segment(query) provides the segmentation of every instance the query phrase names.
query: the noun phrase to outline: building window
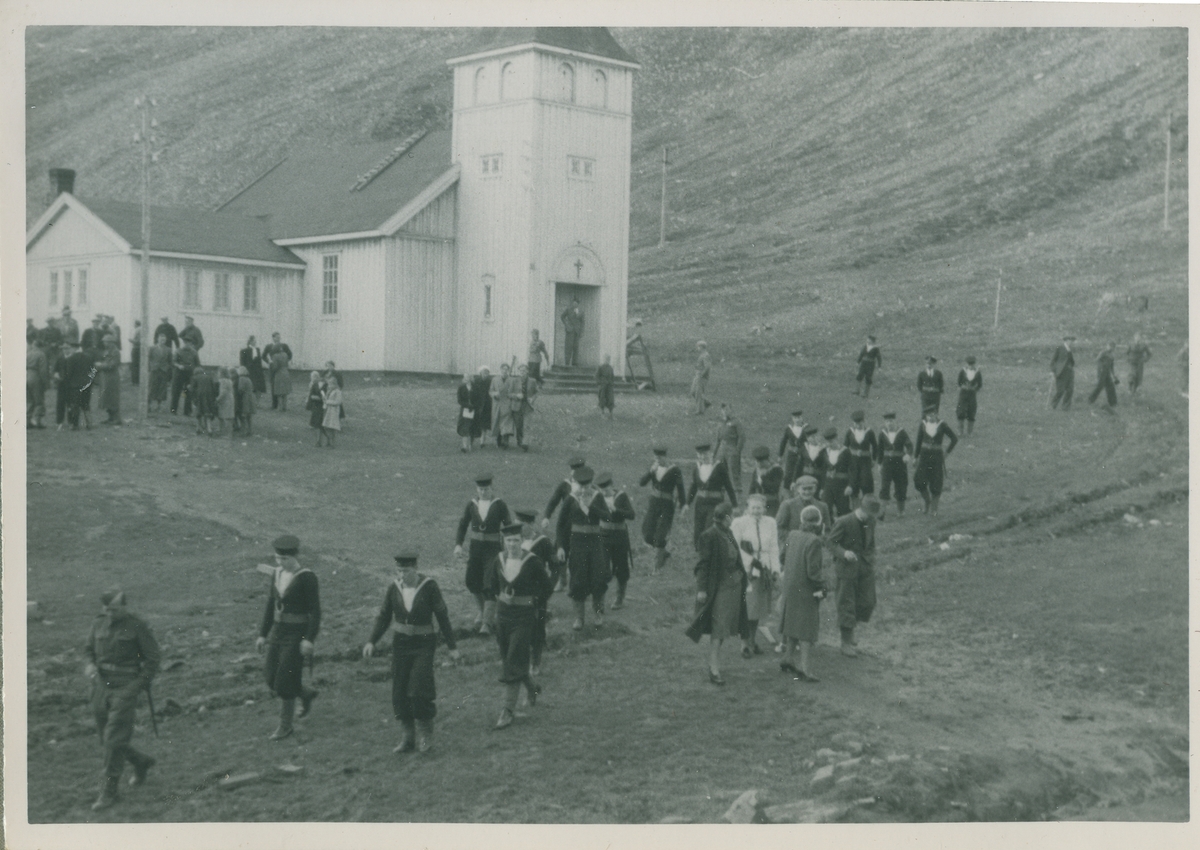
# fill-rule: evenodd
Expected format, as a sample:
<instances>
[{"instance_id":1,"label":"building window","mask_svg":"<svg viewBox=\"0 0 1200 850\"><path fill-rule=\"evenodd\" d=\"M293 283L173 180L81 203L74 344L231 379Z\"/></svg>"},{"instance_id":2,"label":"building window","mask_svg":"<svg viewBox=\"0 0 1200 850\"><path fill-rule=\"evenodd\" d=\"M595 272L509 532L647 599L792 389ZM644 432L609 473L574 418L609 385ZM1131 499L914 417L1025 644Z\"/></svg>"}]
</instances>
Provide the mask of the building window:
<instances>
[{"instance_id":1,"label":"building window","mask_svg":"<svg viewBox=\"0 0 1200 850\"><path fill-rule=\"evenodd\" d=\"M515 68L514 63L508 62L502 66L500 78L500 100L510 99L514 96L515 90Z\"/></svg>"},{"instance_id":2,"label":"building window","mask_svg":"<svg viewBox=\"0 0 1200 850\"><path fill-rule=\"evenodd\" d=\"M490 274L485 274L482 279L483 283L483 317L485 321L491 321L493 318L493 299L495 276Z\"/></svg>"},{"instance_id":3,"label":"building window","mask_svg":"<svg viewBox=\"0 0 1200 850\"><path fill-rule=\"evenodd\" d=\"M590 158L571 156L568 157L568 176L575 179L590 180L594 179L595 164L595 160Z\"/></svg>"},{"instance_id":4,"label":"building window","mask_svg":"<svg viewBox=\"0 0 1200 850\"><path fill-rule=\"evenodd\" d=\"M213 300L213 311L228 311L230 308L230 275L227 273L214 273Z\"/></svg>"},{"instance_id":5,"label":"building window","mask_svg":"<svg viewBox=\"0 0 1200 850\"><path fill-rule=\"evenodd\" d=\"M70 271L62 271L62 299L63 306L71 306L72 284L72 277L73 273Z\"/></svg>"},{"instance_id":6,"label":"building window","mask_svg":"<svg viewBox=\"0 0 1200 850\"><path fill-rule=\"evenodd\" d=\"M185 270L185 274L183 300L183 307L196 308L200 307L200 272L197 270Z\"/></svg>"},{"instance_id":7,"label":"building window","mask_svg":"<svg viewBox=\"0 0 1200 850\"><path fill-rule=\"evenodd\" d=\"M567 63L562 63L560 67L560 84L559 99L568 103L575 103L575 72L573 66Z\"/></svg>"},{"instance_id":8,"label":"building window","mask_svg":"<svg viewBox=\"0 0 1200 850\"><path fill-rule=\"evenodd\" d=\"M502 170L502 154L492 154L481 157L481 173L485 176L495 176L500 174Z\"/></svg>"},{"instance_id":9,"label":"building window","mask_svg":"<svg viewBox=\"0 0 1200 850\"><path fill-rule=\"evenodd\" d=\"M85 267L77 270L77 284L76 301L77 305L86 305L88 302L88 271Z\"/></svg>"},{"instance_id":10,"label":"building window","mask_svg":"<svg viewBox=\"0 0 1200 850\"><path fill-rule=\"evenodd\" d=\"M58 303L58 281L59 277L58 272L52 271L49 275L49 306L56 307Z\"/></svg>"},{"instance_id":11,"label":"building window","mask_svg":"<svg viewBox=\"0 0 1200 850\"><path fill-rule=\"evenodd\" d=\"M608 82L605 73L601 70L596 70L593 75L597 94L597 102L601 109L608 109Z\"/></svg>"},{"instance_id":12,"label":"building window","mask_svg":"<svg viewBox=\"0 0 1200 850\"><path fill-rule=\"evenodd\" d=\"M258 277L249 275L244 276L243 297L243 311L248 312L254 312L258 311Z\"/></svg>"},{"instance_id":13,"label":"building window","mask_svg":"<svg viewBox=\"0 0 1200 850\"><path fill-rule=\"evenodd\" d=\"M324 255L323 260L322 293L322 315L338 315L338 294L339 278L338 255Z\"/></svg>"},{"instance_id":14,"label":"building window","mask_svg":"<svg viewBox=\"0 0 1200 850\"><path fill-rule=\"evenodd\" d=\"M477 105L484 102L486 83L486 67L479 67L474 74L473 85L473 104Z\"/></svg>"}]
</instances>

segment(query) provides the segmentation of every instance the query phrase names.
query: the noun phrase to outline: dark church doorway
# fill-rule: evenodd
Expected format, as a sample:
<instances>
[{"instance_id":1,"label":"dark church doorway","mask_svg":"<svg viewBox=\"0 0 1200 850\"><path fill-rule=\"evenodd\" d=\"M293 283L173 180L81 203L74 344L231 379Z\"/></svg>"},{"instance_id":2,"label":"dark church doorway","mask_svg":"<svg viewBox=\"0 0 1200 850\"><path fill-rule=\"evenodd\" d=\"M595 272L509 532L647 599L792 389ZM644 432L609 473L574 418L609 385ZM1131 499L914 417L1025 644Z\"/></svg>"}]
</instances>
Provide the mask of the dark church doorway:
<instances>
[{"instance_id":1,"label":"dark church doorway","mask_svg":"<svg viewBox=\"0 0 1200 850\"><path fill-rule=\"evenodd\" d=\"M577 366L597 367L601 360L599 352L600 311L599 286L557 283L555 303L554 366L560 366L566 364L566 327L563 320L563 314L574 306L577 298L579 310L583 313L583 332L579 342Z\"/></svg>"}]
</instances>

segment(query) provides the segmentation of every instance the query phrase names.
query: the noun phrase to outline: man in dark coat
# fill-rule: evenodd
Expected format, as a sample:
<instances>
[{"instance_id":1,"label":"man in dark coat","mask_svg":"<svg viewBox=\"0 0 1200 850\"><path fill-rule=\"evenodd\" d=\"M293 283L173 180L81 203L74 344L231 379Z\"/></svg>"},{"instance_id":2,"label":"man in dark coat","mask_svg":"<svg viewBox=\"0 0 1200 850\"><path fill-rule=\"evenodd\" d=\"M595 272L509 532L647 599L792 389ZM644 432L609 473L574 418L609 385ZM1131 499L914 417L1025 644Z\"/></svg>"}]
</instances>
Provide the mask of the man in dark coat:
<instances>
[{"instance_id":1,"label":"man in dark coat","mask_svg":"<svg viewBox=\"0 0 1200 850\"><path fill-rule=\"evenodd\" d=\"M267 388L272 392L272 409L279 409L281 397L274 392L274 375L279 369L274 360L274 356L278 351L287 355L287 364L290 364L293 358L292 352L289 346L281 341L281 334L275 331L272 335L272 341L262 349L262 359L268 374L268 383L272 384Z\"/></svg>"},{"instance_id":2,"label":"man in dark coat","mask_svg":"<svg viewBox=\"0 0 1200 850\"><path fill-rule=\"evenodd\" d=\"M67 343L64 347L64 356L59 360L58 367L59 382L56 403L56 419L57 429L61 430L65 421L70 425L72 430L78 430L81 412L86 428L90 431L90 392L96 374L95 363L92 357L84 353L78 343Z\"/></svg>"},{"instance_id":3,"label":"man in dark coat","mask_svg":"<svg viewBox=\"0 0 1200 850\"><path fill-rule=\"evenodd\" d=\"M875 522L880 510L880 502L872 496L866 496L854 511L836 520L828 536L828 543L835 560L837 613L841 639L841 653L848 657L857 657L855 630L858 623L868 622L876 605L876 593L874 567L875 553Z\"/></svg>"},{"instance_id":4,"label":"man in dark coat","mask_svg":"<svg viewBox=\"0 0 1200 850\"><path fill-rule=\"evenodd\" d=\"M192 316L185 316L185 327L179 333L179 339L181 344L190 342L193 348L198 352L204 347L204 338L200 329L195 325Z\"/></svg>"},{"instance_id":5,"label":"man in dark coat","mask_svg":"<svg viewBox=\"0 0 1200 850\"><path fill-rule=\"evenodd\" d=\"M389 626L394 629L391 656L393 713L404 729L402 740L393 752L428 751L432 743L436 693L434 662L437 636L433 621L435 617L453 661L460 659L446 604L435 580L417 572L418 554L410 551L395 556L400 576L389 585L369 638L362 650L363 659L369 659Z\"/></svg>"},{"instance_id":6,"label":"man in dark coat","mask_svg":"<svg viewBox=\"0 0 1200 850\"><path fill-rule=\"evenodd\" d=\"M562 313L561 317L565 332L564 359L567 366L577 366L579 344L584 328L584 315L579 305L579 297L573 297L571 306Z\"/></svg>"},{"instance_id":7,"label":"man in dark coat","mask_svg":"<svg viewBox=\"0 0 1200 850\"><path fill-rule=\"evenodd\" d=\"M58 327L65 342L76 343L80 343L80 330L77 322L72 316L71 310L69 306L63 306L61 313L61 317L58 321Z\"/></svg>"},{"instance_id":8,"label":"man in dark coat","mask_svg":"<svg viewBox=\"0 0 1200 850\"><path fill-rule=\"evenodd\" d=\"M154 338L156 341L159 336L164 336L167 340L168 345L172 348L177 348L180 344L179 335L174 325L170 323L169 318L164 316L154 332Z\"/></svg>"},{"instance_id":9,"label":"man in dark coat","mask_svg":"<svg viewBox=\"0 0 1200 850\"><path fill-rule=\"evenodd\" d=\"M873 380L873 376L876 369L882 367L882 356L874 336L868 335L866 343L861 349L857 359L858 366L856 396L861 394L864 398L868 397Z\"/></svg>"},{"instance_id":10,"label":"man in dark coat","mask_svg":"<svg viewBox=\"0 0 1200 850\"><path fill-rule=\"evenodd\" d=\"M1054 383L1054 388L1050 407L1057 410L1061 400L1062 410L1066 411L1070 409L1073 394L1074 372L1075 363L1072 348L1075 337L1067 334L1054 353L1050 367Z\"/></svg>"},{"instance_id":11,"label":"man in dark coat","mask_svg":"<svg viewBox=\"0 0 1200 850\"><path fill-rule=\"evenodd\" d=\"M959 431L969 435L972 431L977 411L977 396L982 387L982 378L981 371L976 368L976 358L969 355L966 359L964 368L960 370L957 381L959 393L956 409L956 416L959 426Z\"/></svg>"},{"instance_id":12,"label":"man in dark coat","mask_svg":"<svg viewBox=\"0 0 1200 850\"><path fill-rule=\"evenodd\" d=\"M273 542L276 565L271 571L271 582L255 648L261 653L266 645L265 681L272 692L282 700L279 726L270 736L270 740L281 740L293 734L293 717L306 717L318 692L302 685L302 669L305 658L311 662L321 617L318 580L315 573L299 564L296 558L301 543L293 535L282 535ZM298 696L301 701L300 713L295 713L295 701Z\"/></svg>"},{"instance_id":13,"label":"man in dark coat","mask_svg":"<svg viewBox=\"0 0 1200 850\"><path fill-rule=\"evenodd\" d=\"M1097 370L1097 382L1095 387L1089 395L1089 404L1093 404L1099 395L1103 391L1106 397L1105 411L1112 413L1117 403L1117 396L1115 386L1119 381L1116 375L1114 361L1115 343L1110 341L1096 358Z\"/></svg>"},{"instance_id":14,"label":"man in dark coat","mask_svg":"<svg viewBox=\"0 0 1200 850\"><path fill-rule=\"evenodd\" d=\"M183 415L188 416L192 413L192 399L187 393L195 369L200 363L199 357L196 351L189 342L185 342L173 355L173 375L170 404L170 410L172 414L177 414L180 397L184 397L184 404Z\"/></svg>"},{"instance_id":15,"label":"man in dark coat","mask_svg":"<svg viewBox=\"0 0 1200 850\"><path fill-rule=\"evenodd\" d=\"M917 387L920 397L922 410L929 408L940 409L940 400L944 390L944 379L941 371L936 368L937 359L931 355L927 360L926 368L919 373L917 379Z\"/></svg>"},{"instance_id":16,"label":"man in dark coat","mask_svg":"<svg viewBox=\"0 0 1200 850\"><path fill-rule=\"evenodd\" d=\"M126 609L125 593L117 589L100 595L104 610L94 621L84 650L86 661L85 673L92 682L91 706L104 751L103 780L100 795L92 806L94 811L109 808L118 801L120 777L126 760L132 765L134 772L129 784L136 786L143 783L156 760L131 746L136 706L142 691L147 691L159 668L161 655L157 641L146 622Z\"/></svg>"},{"instance_id":17,"label":"man in dark coat","mask_svg":"<svg viewBox=\"0 0 1200 850\"><path fill-rule=\"evenodd\" d=\"M710 637L708 657L709 682L722 687L725 683L720 670L719 653L723 640L739 635L745 626L745 603L744 598L746 578L738 545L730 529L732 505L721 502L713 511L712 524L700 537L697 564L695 568L697 614L685 633L696 643L704 633Z\"/></svg>"}]
</instances>

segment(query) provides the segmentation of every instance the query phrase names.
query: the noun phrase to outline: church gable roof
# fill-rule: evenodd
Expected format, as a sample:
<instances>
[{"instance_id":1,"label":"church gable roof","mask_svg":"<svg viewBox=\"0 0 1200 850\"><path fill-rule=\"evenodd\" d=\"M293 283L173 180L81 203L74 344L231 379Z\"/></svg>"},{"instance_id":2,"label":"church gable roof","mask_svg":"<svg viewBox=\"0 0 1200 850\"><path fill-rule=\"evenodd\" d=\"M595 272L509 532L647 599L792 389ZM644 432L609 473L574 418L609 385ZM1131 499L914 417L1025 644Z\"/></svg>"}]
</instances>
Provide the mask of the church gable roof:
<instances>
[{"instance_id":1,"label":"church gable roof","mask_svg":"<svg viewBox=\"0 0 1200 850\"><path fill-rule=\"evenodd\" d=\"M606 27L515 27L511 28L489 28L481 35L480 46L472 55L490 52L508 47L529 44L536 44L636 65L636 60L620 46Z\"/></svg>"},{"instance_id":2,"label":"church gable roof","mask_svg":"<svg viewBox=\"0 0 1200 850\"><path fill-rule=\"evenodd\" d=\"M333 235L375 233L396 214L451 169L451 133L446 129L417 134L399 143L395 141L303 151L285 158L224 204L219 213L263 218L271 239L284 240L325 237Z\"/></svg>"}]
</instances>

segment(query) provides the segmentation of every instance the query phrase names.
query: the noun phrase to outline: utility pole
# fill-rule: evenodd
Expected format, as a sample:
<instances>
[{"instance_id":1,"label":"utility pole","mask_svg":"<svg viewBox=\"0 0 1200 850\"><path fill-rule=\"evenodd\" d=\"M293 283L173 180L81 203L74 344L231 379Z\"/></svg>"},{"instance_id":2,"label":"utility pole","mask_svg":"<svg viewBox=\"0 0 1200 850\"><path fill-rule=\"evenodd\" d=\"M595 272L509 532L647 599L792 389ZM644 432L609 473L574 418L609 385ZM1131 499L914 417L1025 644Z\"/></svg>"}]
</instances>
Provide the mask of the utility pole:
<instances>
[{"instance_id":1,"label":"utility pole","mask_svg":"<svg viewBox=\"0 0 1200 850\"><path fill-rule=\"evenodd\" d=\"M135 99L134 106L140 111L141 129L134 136L134 142L141 146L141 180L142 184L141 201L141 290L140 294L141 336L139 372L140 378L138 397L141 419L149 418L149 388L151 381L149 370L149 347L155 342L150 337L151 332L149 302L150 240L149 177L151 164L157 161L157 153L151 150L156 138L152 130L158 126L150 111L157 105L155 99L144 95Z\"/></svg>"},{"instance_id":2,"label":"utility pole","mask_svg":"<svg viewBox=\"0 0 1200 850\"><path fill-rule=\"evenodd\" d=\"M661 185L660 233L659 248L665 247L666 217L666 190L668 158L668 147L664 146L663 151Z\"/></svg>"},{"instance_id":3,"label":"utility pole","mask_svg":"<svg viewBox=\"0 0 1200 850\"><path fill-rule=\"evenodd\" d=\"M1170 231L1169 218L1169 192L1170 170L1171 146L1171 131L1172 115L1170 109L1167 114L1165 128L1165 144L1166 154L1164 178L1164 212L1163 227L1165 231Z\"/></svg>"},{"instance_id":4,"label":"utility pole","mask_svg":"<svg viewBox=\"0 0 1200 850\"><path fill-rule=\"evenodd\" d=\"M1002 286L1002 269L1000 269L997 285L995 306L994 329L998 328L1000 309L1000 302Z\"/></svg>"}]
</instances>

